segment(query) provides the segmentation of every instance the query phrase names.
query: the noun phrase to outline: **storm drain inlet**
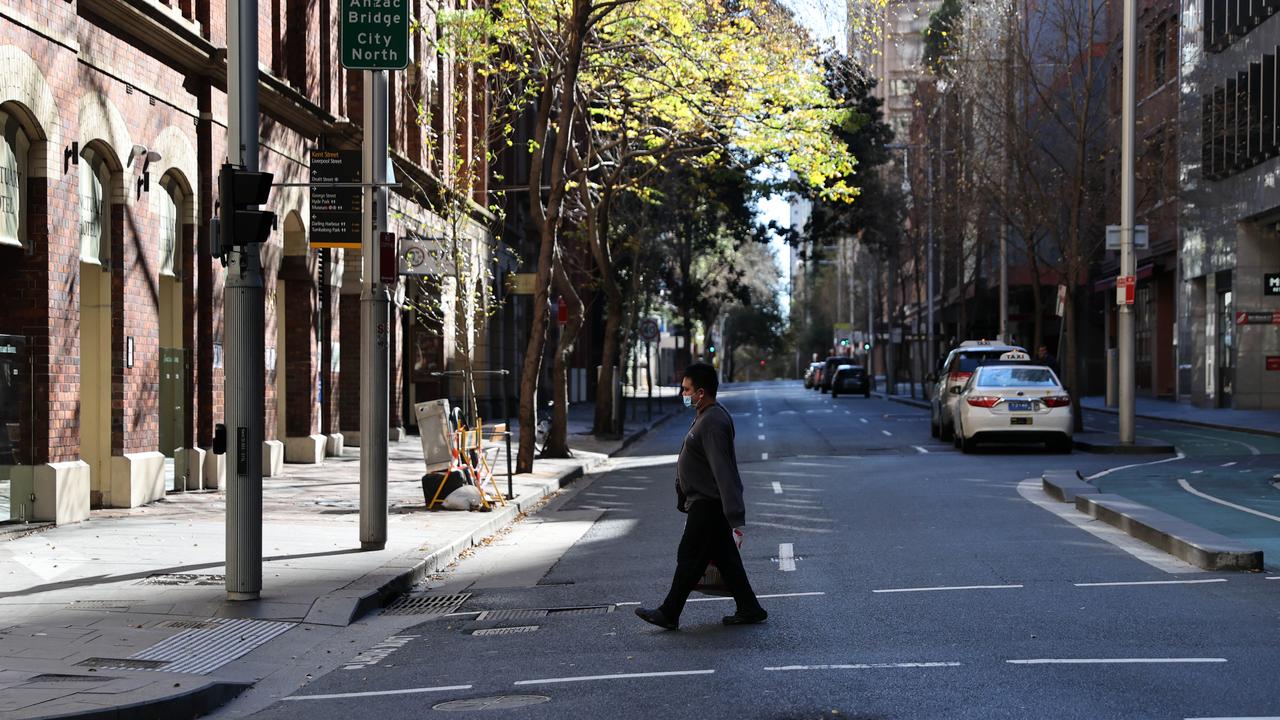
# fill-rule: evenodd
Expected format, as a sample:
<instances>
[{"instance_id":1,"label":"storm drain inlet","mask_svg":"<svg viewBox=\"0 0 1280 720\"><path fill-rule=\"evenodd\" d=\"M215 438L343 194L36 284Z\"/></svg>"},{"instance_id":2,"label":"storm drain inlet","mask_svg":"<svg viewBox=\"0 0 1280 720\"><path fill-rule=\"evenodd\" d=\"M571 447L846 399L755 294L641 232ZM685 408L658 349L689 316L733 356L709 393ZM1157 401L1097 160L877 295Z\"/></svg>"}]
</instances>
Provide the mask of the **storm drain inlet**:
<instances>
[{"instance_id":1,"label":"storm drain inlet","mask_svg":"<svg viewBox=\"0 0 1280 720\"><path fill-rule=\"evenodd\" d=\"M481 612L475 620L480 621L498 621L531 619L570 615L591 615L612 613L614 609L613 605L531 609L490 610Z\"/></svg>"},{"instance_id":2,"label":"storm drain inlet","mask_svg":"<svg viewBox=\"0 0 1280 720\"><path fill-rule=\"evenodd\" d=\"M501 636L528 633L538 630L540 626L536 625L527 625L525 626L515 626L488 628L474 630L471 634L475 636Z\"/></svg>"},{"instance_id":3,"label":"storm drain inlet","mask_svg":"<svg viewBox=\"0 0 1280 720\"><path fill-rule=\"evenodd\" d=\"M383 614L392 615L425 615L429 616L450 614L457 611L467 599L471 597L470 593L448 595L406 595L396 599L384 609Z\"/></svg>"}]
</instances>

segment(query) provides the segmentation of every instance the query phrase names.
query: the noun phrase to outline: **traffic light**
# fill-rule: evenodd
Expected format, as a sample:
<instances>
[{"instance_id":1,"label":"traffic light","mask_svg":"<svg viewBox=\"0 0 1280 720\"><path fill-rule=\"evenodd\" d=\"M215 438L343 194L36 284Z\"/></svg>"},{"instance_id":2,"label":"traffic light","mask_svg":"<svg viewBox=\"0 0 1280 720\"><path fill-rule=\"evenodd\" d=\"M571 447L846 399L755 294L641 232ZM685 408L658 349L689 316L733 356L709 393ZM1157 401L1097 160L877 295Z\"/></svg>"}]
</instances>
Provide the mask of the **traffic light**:
<instances>
[{"instance_id":1,"label":"traffic light","mask_svg":"<svg viewBox=\"0 0 1280 720\"><path fill-rule=\"evenodd\" d=\"M715 354L716 350L716 348L714 344L710 344L712 345L709 345L708 350L710 354Z\"/></svg>"},{"instance_id":2,"label":"traffic light","mask_svg":"<svg viewBox=\"0 0 1280 720\"><path fill-rule=\"evenodd\" d=\"M847 338L841 338L840 340L840 344L842 347L846 347L850 345L850 340Z\"/></svg>"},{"instance_id":3,"label":"traffic light","mask_svg":"<svg viewBox=\"0 0 1280 720\"><path fill-rule=\"evenodd\" d=\"M864 341L863 346L864 351L868 351L871 349L871 345L869 342L865 342Z\"/></svg>"},{"instance_id":4,"label":"traffic light","mask_svg":"<svg viewBox=\"0 0 1280 720\"><path fill-rule=\"evenodd\" d=\"M219 176L220 228L220 244L222 248L267 242L275 219L274 212L254 209L267 201L274 176L270 173L248 171L229 164L223 164Z\"/></svg>"}]
</instances>

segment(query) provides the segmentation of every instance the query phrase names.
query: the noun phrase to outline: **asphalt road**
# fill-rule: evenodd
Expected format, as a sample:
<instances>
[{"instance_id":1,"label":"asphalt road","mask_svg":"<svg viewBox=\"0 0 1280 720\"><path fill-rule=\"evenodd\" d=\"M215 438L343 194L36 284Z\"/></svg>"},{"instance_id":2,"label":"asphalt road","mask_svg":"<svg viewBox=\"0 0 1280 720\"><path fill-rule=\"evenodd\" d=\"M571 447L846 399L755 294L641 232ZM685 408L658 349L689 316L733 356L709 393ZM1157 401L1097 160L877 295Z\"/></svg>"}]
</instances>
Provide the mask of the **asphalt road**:
<instances>
[{"instance_id":1,"label":"asphalt road","mask_svg":"<svg viewBox=\"0 0 1280 720\"><path fill-rule=\"evenodd\" d=\"M683 517L674 510L673 461L691 416L668 422L574 492L419 590L424 596L470 593L451 616L378 615L356 624L340 637L296 659L296 666L249 692L216 716L273 719L447 717L453 710L479 717L564 718L1161 718L1280 717L1280 576L1200 572L1044 499L1037 478L1046 469L1079 469L1089 475L1144 460L1003 449L967 456L928 436L928 412L884 400L820 395L795 383L758 383L727 388L720 398L735 416L739 462L747 488L748 522L744 561L770 618L765 625L728 628L719 623L733 601L707 598L689 604L677 632L661 631L634 618L633 607L660 603L670 579ZM1138 481L1133 468L1100 475L1114 482ZM479 615L504 609L535 612Z\"/></svg>"}]
</instances>

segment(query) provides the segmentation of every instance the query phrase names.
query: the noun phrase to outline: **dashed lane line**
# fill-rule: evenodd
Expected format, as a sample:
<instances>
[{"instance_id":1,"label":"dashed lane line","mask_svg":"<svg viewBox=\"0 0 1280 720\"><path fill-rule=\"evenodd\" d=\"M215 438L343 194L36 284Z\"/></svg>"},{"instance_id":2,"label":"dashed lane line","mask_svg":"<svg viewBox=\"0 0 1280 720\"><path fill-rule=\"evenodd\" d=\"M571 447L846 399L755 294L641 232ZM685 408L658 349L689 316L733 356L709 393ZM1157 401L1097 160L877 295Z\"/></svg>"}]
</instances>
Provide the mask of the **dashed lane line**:
<instances>
[{"instance_id":1,"label":"dashed lane line","mask_svg":"<svg viewBox=\"0 0 1280 720\"><path fill-rule=\"evenodd\" d=\"M1120 582L1104 582L1082 583L1075 583L1075 587L1099 587L1122 586L1166 585L1202 584L1227 582L1227 578L1215 578L1211 579L1191 580L1136 581Z\"/></svg>"},{"instance_id":2,"label":"dashed lane line","mask_svg":"<svg viewBox=\"0 0 1280 720\"><path fill-rule=\"evenodd\" d=\"M1200 491L1191 486L1185 479L1179 478L1178 482L1183 489L1192 494L1215 503L1257 516L1277 522L1280 522L1280 517L1259 511L1255 509L1233 503Z\"/></svg>"},{"instance_id":3,"label":"dashed lane line","mask_svg":"<svg viewBox=\"0 0 1280 720\"><path fill-rule=\"evenodd\" d=\"M872 591L874 593L896 593L919 592L948 591L982 590L995 589L1018 589L1024 587L1020 584L1013 584L1011 585L983 585L961 586L949 586L929 587L907 588L877 589Z\"/></svg>"},{"instance_id":4,"label":"dashed lane line","mask_svg":"<svg viewBox=\"0 0 1280 720\"><path fill-rule=\"evenodd\" d=\"M913 445L912 447L917 450L921 454L929 454L929 451L925 448L921 446L917 445Z\"/></svg>"},{"instance_id":5,"label":"dashed lane line","mask_svg":"<svg viewBox=\"0 0 1280 720\"><path fill-rule=\"evenodd\" d=\"M782 494L783 490L780 481L774 481L771 483L774 494Z\"/></svg>"},{"instance_id":6,"label":"dashed lane line","mask_svg":"<svg viewBox=\"0 0 1280 720\"><path fill-rule=\"evenodd\" d=\"M892 432L885 430L882 429L881 431L884 435L888 436L892 436Z\"/></svg>"},{"instance_id":7,"label":"dashed lane line","mask_svg":"<svg viewBox=\"0 0 1280 720\"><path fill-rule=\"evenodd\" d=\"M769 458L769 453L765 452L761 452L761 460L766 462Z\"/></svg>"},{"instance_id":8,"label":"dashed lane line","mask_svg":"<svg viewBox=\"0 0 1280 720\"><path fill-rule=\"evenodd\" d=\"M1188 663L1227 663L1227 658L1196 658L1188 657L1186 658L1045 658L1005 660L1009 664L1021 665L1074 664L1165 664Z\"/></svg>"},{"instance_id":9,"label":"dashed lane line","mask_svg":"<svg viewBox=\"0 0 1280 720\"><path fill-rule=\"evenodd\" d=\"M309 695L298 695L281 698L286 701L300 701L366 697L403 695L452 691L471 690L473 685L463 685L410 688L391 690Z\"/></svg>"},{"instance_id":10,"label":"dashed lane line","mask_svg":"<svg viewBox=\"0 0 1280 720\"><path fill-rule=\"evenodd\" d=\"M513 684L517 686L553 684L592 681L679 676L708 675L716 673L714 669L699 670L670 671L637 673L625 673L601 675L535 679L517 681Z\"/></svg>"},{"instance_id":11,"label":"dashed lane line","mask_svg":"<svg viewBox=\"0 0 1280 720\"><path fill-rule=\"evenodd\" d=\"M801 665L766 667L762 669L766 671L777 672L800 671L839 670L886 669L918 668L958 667L962 664L958 662L901 662L899 663L867 663L845 664Z\"/></svg>"},{"instance_id":12,"label":"dashed lane line","mask_svg":"<svg viewBox=\"0 0 1280 720\"><path fill-rule=\"evenodd\" d=\"M865 418L859 418L860 422L864 423L864 424L868 423L868 420Z\"/></svg>"},{"instance_id":13,"label":"dashed lane line","mask_svg":"<svg viewBox=\"0 0 1280 720\"><path fill-rule=\"evenodd\" d=\"M779 570L785 572L795 572L796 566L793 548L793 544L789 543L783 543L779 545Z\"/></svg>"},{"instance_id":14,"label":"dashed lane line","mask_svg":"<svg viewBox=\"0 0 1280 720\"><path fill-rule=\"evenodd\" d=\"M1226 468L1231 467L1237 464L1237 461L1232 461L1221 464L1220 467Z\"/></svg>"},{"instance_id":15,"label":"dashed lane line","mask_svg":"<svg viewBox=\"0 0 1280 720\"><path fill-rule=\"evenodd\" d=\"M825 596L826 592L796 592L794 593L786 593L757 595L757 599L774 599L800 597L804 597ZM731 597L727 597L714 596L710 597L688 598L687 603L702 602L727 601L735 600ZM640 605L643 603L636 601L614 603L614 605L619 607Z\"/></svg>"},{"instance_id":16,"label":"dashed lane line","mask_svg":"<svg viewBox=\"0 0 1280 720\"><path fill-rule=\"evenodd\" d=\"M765 440L765 435L763 434L759 434L757 439L762 441Z\"/></svg>"}]
</instances>

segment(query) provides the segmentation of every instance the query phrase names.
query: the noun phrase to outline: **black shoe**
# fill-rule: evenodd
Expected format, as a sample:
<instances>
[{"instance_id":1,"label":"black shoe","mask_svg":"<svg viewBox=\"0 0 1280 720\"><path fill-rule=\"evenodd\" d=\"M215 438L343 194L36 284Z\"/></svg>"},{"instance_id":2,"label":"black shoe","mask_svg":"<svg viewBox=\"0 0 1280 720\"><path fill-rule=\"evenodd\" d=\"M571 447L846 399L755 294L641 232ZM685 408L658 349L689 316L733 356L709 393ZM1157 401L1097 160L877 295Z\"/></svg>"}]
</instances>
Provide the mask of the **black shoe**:
<instances>
[{"instance_id":1,"label":"black shoe","mask_svg":"<svg viewBox=\"0 0 1280 720\"><path fill-rule=\"evenodd\" d=\"M636 615L646 622L668 630L674 630L678 629L678 622L669 619L659 608L649 609L638 607L634 609Z\"/></svg>"},{"instance_id":2,"label":"black shoe","mask_svg":"<svg viewBox=\"0 0 1280 720\"><path fill-rule=\"evenodd\" d=\"M766 621L768 614L764 609L746 613L739 611L732 615L724 616L722 619L723 624L727 626L736 625L758 624Z\"/></svg>"}]
</instances>

